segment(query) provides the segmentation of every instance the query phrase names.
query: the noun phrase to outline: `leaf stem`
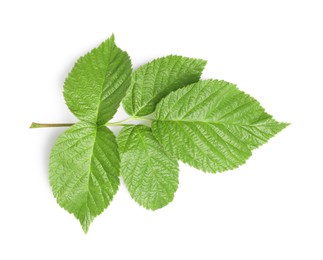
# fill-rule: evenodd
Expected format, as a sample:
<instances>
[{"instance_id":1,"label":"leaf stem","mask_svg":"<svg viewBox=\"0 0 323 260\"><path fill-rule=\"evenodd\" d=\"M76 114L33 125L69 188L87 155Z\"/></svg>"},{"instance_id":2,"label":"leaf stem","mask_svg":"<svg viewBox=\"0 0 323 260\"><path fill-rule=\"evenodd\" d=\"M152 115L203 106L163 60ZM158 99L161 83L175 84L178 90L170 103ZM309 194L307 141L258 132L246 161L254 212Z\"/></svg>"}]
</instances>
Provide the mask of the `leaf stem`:
<instances>
[{"instance_id":1,"label":"leaf stem","mask_svg":"<svg viewBox=\"0 0 323 260\"><path fill-rule=\"evenodd\" d=\"M150 121L150 122L154 119L150 118L147 118L134 116L123 120L114 122L109 122L104 125L109 126L125 126L129 124L125 124L126 122L138 120L146 121ZM37 128L56 127L66 127L74 125L76 123L53 123L55 124L47 123L38 123L32 122L32 125L31 123L30 128Z\"/></svg>"},{"instance_id":2,"label":"leaf stem","mask_svg":"<svg viewBox=\"0 0 323 260\"><path fill-rule=\"evenodd\" d=\"M60 123L54 124L40 123L32 122L32 125L31 123L30 128L38 128L53 127L66 127L74 125L74 123Z\"/></svg>"},{"instance_id":3,"label":"leaf stem","mask_svg":"<svg viewBox=\"0 0 323 260\"><path fill-rule=\"evenodd\" d=\"M154 119L150 118L136 117L134 117L138 120L140 120L152 122Z\"/></svg>"},{"instance_id":4,"label":"leaf stem","mask_svg":"<svg viewBox=\"0 0 323 260\"><path fill-rule=\"evenodd\" d=\"M106 123L107 126L111 125L109 126L122 125L126 125L124 124L123 123L135 120L134 117L129 117L129 118L119 121L114 122L110 122Z\"/></svg>"}]
</instances>

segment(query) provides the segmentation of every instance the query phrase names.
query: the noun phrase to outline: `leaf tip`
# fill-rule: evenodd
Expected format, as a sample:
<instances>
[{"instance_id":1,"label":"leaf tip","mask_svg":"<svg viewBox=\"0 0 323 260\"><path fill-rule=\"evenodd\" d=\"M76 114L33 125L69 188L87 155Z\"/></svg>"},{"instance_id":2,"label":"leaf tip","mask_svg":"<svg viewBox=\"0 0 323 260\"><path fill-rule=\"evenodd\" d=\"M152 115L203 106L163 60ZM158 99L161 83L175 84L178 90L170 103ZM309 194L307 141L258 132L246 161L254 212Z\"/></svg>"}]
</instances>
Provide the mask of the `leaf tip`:
<instances>
[{"instance_id":1,"label":"leaf tip","mask_svg":"<svg viewBox=\"0 0 323 260\"><path fill-rule=\"evenodd\" d=\"M89 227L87 226L82 226L83 231L85 235L87 234Z\"/></svg>"},{"instance_id":2,"label":"leaf tip","mask_svg":"<svg viewBox=\"0 0 323 260\"><path fill-rule=\"evenodd\" d=\"M110 41L115 42L115 36L113 32L109 38L109 40L112 40Z\"/></svg>"},{"instance_id":3,"label":"leaf tip","mask_svg":"<svg viewBox=\"0 0 323 260\"><path fill-rule=\"evenodd\" d=\"M289 126L291 125L291 123L283 122L282 122L279 124L283 127L281 128L284 129Z\"/></svg>"},{"instance_id":4,"label":"leaf tip","mask_svg":"<svg viewBox=\"0 0 323 260\"><path fill-rule=\"evenodd\" d=\"M200 59L201 62L203 66L203 68L207 65L208 61L204 59Z\"/></svg>"},{"instance_id":5,"label":"leaf tip","mask_svg":"<svg viewBox=\"0 0 323 260\"><path fill-rule=\"evenodd\" d=\"M90 226L90 223L86 222L82 222L80 219L80 223L83 230L84 234L87 234Z\"/></svg>"}]
</instances>

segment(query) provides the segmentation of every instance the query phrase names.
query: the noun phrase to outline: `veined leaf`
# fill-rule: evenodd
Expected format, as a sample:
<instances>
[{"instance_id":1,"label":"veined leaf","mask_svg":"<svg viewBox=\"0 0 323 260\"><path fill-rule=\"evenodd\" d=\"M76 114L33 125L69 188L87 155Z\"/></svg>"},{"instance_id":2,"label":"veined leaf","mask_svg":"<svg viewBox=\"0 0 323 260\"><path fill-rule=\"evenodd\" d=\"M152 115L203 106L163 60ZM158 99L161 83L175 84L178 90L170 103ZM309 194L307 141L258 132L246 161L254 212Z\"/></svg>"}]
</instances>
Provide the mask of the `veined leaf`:
<instances>
[{"instance_id":1,"label":"veined leaf","mask_svg":"<svg viewBox=\"0 0 323 260\"><path fill-rule=\"evenodd\" d=\"M123 105L127 113L134 116L144 116L153 113L158 102L172 91L176 90L189 84L198 81L206 64L206 61L200 59L196 59L170 55L165 57L156 59L140 67L133 73L131 85L123 101Z\"/></svg>"},{"instance_id":2,"label":"veined leaf","mask_svg":"<svg viewBox=\"0 0 323 260\"><path fill-rule=\"evenodd\" d=\"M75 216L80 222L86 233L93 219L106 209L117 191L121 174L132 198L145 208L155 210L165 206L172 201L178 186L178 159L198 169L208 172L220 172L235 168L242 164L251 156L252 150L265 143L288 125L277 121L265 111L255 99L237 89L235 85L224 81L212 80L199 81L207 61L172 55L156 59L140 67L132 74L131 62L128 54L117 47L113 35L108 39L76 61L64 84L64 97L67 105L72 112L81 122L75 124L71 123L50 124L32 123L31 128L69 126L74 125L59 137L52 150L50 158L50 182L53 193L59 205ZM108 126L125 126L121 131L117 141L111 131L104 126L115 114L121 101L126 111L131 117L121 121L109 122ZM126 122L138 119L152 121L151 127L140 125L126 125ZM155 120L142 117L153 113Z\"/></svg>"},{"instance_id":3,"label":"veined leaf","mask_svg":"<svg viewBox=\"0 0 323 260\"><path fill-rule=\"evenodd\" d=\"M77 60L75 65L66 79L64 85L64 96L66 103L75 116L81 120L102 125L112 118L116 111L130 84L130 77L132 72L130 59L127 53L118 48L115 44L113 35L96 48Z\"/></svg>"},{"instance_id":4,"label":"veined leaf","mask_svg":"<svg viewBox=\"0 0 323 260\"><path fill-rule=\"evenodd\" d=\"M158 140L167 151L172 154L178 159L198 169L208 172L220 172L235 168L244 163L251 155L252 150L265 143L273 136L285 128L288 124L278 122L265 112L258 101L241 91L234 85L225 81L211 80L205 80L190 85L171 93L158 104L156 110L156 119L152 124L153 133Z\"/></svg>"},{"instance_id":5,"label":"veined leaf","mask_svg":"<svg viewBox=\"0 0 323 260\"><path fill-rule=\"evenodd\" d=\"M54 196L56 197L58 204L76 217L80 222L85 232L87 232L90 224L94 218L102 212L109 205L119 186L119 157L115 137L111 131L104 126L97 127L92 124L84 122L79 122L61 135L56 142L52 150L50 158L50 182Z\"/></svg>"},{"instance_id":6,"label":"veined leaf","mask_svg":"<svg viewBox=\"0 0 323 260\"><path fill-rule=\"evenodd\" d=\"M142 125L124 127L118 137L118 141L121 163L120 172L131 195L134 200L146 208L155 210L164 206L173 200L174 194L178 186L178 164L176 159L168 156L153 135L149 127Z\"/></svg>"}]
</instances>

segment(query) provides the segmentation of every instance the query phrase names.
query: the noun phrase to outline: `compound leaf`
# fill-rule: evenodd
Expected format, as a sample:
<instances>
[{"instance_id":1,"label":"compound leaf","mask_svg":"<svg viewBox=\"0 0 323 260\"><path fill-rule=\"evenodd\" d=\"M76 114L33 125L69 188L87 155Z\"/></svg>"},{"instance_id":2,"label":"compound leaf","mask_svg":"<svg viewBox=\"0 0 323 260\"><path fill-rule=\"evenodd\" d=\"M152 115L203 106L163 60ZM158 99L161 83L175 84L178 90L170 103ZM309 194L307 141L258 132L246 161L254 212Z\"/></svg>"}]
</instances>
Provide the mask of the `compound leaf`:
<instances>
[{"instance_id":1,"label":"compound leaf","mask_svg":"<svg viewBox=\"0 0 323 260\"><path fill-rule=\"evenodd\" d=\"M112 118L116 111L130 84L130 78L132 70L131 66L131 62L128 54L117 47L114 41L114 35L109 38L100 45L82 57L78 59L65 81L64 86L64 98L69 108L78 119L89 122L96 123L102 125Z\"/></svg>"},{"instance_id":2,"label":"compound leaf","mask_svg":"<svg viewBox=\"0 0 323 260\"><path fill-rule=\"evenodd\" d=\"M156 59L140 67L133 73L131 85L123 101L123 106L128 114L134 116L142 116L150 114L154 111L157 103L172 91L198 81L206 64L204 60L171 55L165 57Z\"/></svg>"},{"instance_id":3,"label":"compound leaf","mask_svg":"<svg viewBox=\"0 0 323 260\"><path fill-rule=\"evenodd\" d=\"M96 127L95 125L84 122L79 122L73 126L61 135L56 142L52 150L50 158L50 182L54 196L56 197L58 204L76 217L80 222L84 231L87 232L90 224L94 218L102 212L109 204L117 191L119 184L119 158L115 136L109 129L104 126Z\"/></svg>"},{"instance_id":4,"label":"compound leaf","mask_svg":"<svg viewBox=\"0 0 323 260\"><path fill-rule=\"evenodd\" d=\"M152 128L142 125L124 127L118 137L118 141L121 163L120 172L129 191L133 199L138 203L148 209L155 210L164 206L173 200L174 194L178 186L178 164L176 159L169 157L152 134L151 129Z\"/></svg>"},{"instance_id":5,"label":"compound leaf","mask_svg":"<svg viewBox=\"0 0 323 260\"><path fill-rule=\"evenodd\" d=\"M173 92L163 99L156 107L156 119L152 124L153 133L166 151L172 154L178 159L198 169L208 172L220 172L235 168L244 163L251 155L251 151L256 148L265 143L272 137L286 127L288 124L278 122L262 108L258 101L241 91L233 84L224 81L212 80L203 80Z\"/></svg>"}]
</instances>

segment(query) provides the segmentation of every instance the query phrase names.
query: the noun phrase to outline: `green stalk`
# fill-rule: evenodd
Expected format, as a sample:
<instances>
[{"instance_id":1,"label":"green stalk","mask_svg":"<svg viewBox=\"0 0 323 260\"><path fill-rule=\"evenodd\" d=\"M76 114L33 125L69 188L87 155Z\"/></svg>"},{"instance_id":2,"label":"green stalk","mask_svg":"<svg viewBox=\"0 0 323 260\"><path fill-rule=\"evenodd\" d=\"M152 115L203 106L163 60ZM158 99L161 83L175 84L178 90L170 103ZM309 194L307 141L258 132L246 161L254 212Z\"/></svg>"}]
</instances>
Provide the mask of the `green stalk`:
<instances>
[{"instance_id":1,"label":"green stalk","mask_svg":"<svg viewBox=\"0 0 323 260\"><path fill-rule=\"evenodd\" d=\"M30 128L38 128L57 127L68 127L74 125L75 123L57 123L52 124L48 123L38 123L32 122L32 125L31 123ZM127 122L136 120L149 121L151 122L154 119L149 118L135 117L129 117L129 118L119 121L114 122L110 122L106 123L106 126L125 126L129 124L124 124Z\"/></svg>"},{"instance_id":2,"label":"green stalk","mask_svg":"<svg viewBox=\"0 0 323 260\"><path fill-rule=\"evenodd\" d=\"M74 125L74 123L64 123L52 124L42 123L38 123L32 122L32 125L31 123L30 128L38 128L53 127L66 127Z\"/></svg>"}]
</instances>

